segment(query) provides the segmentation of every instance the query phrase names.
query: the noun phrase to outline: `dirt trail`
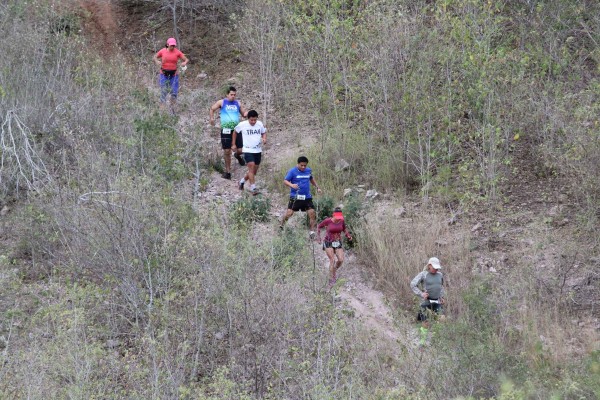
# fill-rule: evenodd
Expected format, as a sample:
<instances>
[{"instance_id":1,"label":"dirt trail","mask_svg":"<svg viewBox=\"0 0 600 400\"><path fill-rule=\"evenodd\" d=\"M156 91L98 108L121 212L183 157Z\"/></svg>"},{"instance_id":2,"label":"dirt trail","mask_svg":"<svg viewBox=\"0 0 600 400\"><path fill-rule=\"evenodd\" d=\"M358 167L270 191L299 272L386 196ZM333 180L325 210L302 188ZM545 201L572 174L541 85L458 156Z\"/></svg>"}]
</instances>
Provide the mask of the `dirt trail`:
<instances>
[{"instance_id":1,"label":"dirt trail","mask_svg":"<svg viewBox=\"0 0 600 400\"><path fill-rule=\"evenodd\" d=\"M338 279L343 283L339 289L339 294L342 300L355 311L355 315L364 325L369 330L385 338L396 342L403 341L405 335L395 326L391 311L386 303L382 293L372 288L363 278L360 271L362 267L353 253L347 251L345 261L342 267L338 272ZM322 251L319 257L323 270L328 270L329 266L329 261Z\"/></svg>"},{"instance_id":2,"label":"dirt trail","mask_svg":"<svg viewBox=\"0 0 600 400\"><path fill-rule=\"evenodd\" d=\"M364 269L352 251L345 251L345 261L339 272L339 283L336 289L343 303L342 306L352 308L354 317L362 322L366 329L382 339L394 342L406 342L412 345L416 343L416 330L403 331L395 325L391 312L382 293L374 289L363 277L360 271ZM210 173L208 186L198 199L197 207L201 208L219 203L227 204L235 201L243 195L236 187L236 182L245 172L245 167L240 167L233 159L232 168L233 179L229 181L222 178L217 172ZM276 166L297 153L297 149L289 143L290 133L283 129L276 140L280 145L281 151L267 150L267 155L272 157L268 171L259 171L256 183L260 186L264 177L260 177L260 172L267 173L285 174ZM327 273L329 266L329 260L318 244L315 242L315 253L317 264L323 273ZM285 211L285 204L278 204L279 200L275 198L270 198L273 205L273 218L279 218ZM203 141L206 148L210 148L214 151L219 151L210 143L214 140L206 136ZM264 229L263 232L273 232L273 229ZM270 196L269 192L263 191L264 195Z\"/></svg>"},{"instance_id":3,"label":"dirt trail","mask_svg":"<svg viewBox=\"0 0 600 400\"><path fill-rule=\"evenodd\" d=\"M378 339L395 343L403 343L408 347L416 347L416 331L411 324L404 324L404 330L394 320L382 293L374 289L363 277L360 271L364 269L351 251L347 251L345 263L339 273L340 282L336 289L342 302L341 307L349 307L357 319ZM208 126L208 107L221 96L217 89L224 83L210 77L205 81L194 78L201 71L195 71L193 63L183 80L179 98L179 129L183 142L187 145L199 144L203 157L222 156L222 151L219 144L218 128ZM314 143L316 128L308 125L303 121L300 129L283 121L274 111L269 114L268 133L268 143L264 150L265 161L257 177L257 184L265 196L270 196L273 205L272 216L278 219L285 211L285 205L267 191L266 182L269 176L284 176L288 166L283 164L294 159ZM109 0L80 0L79 4L84 15L87 34L92 36L102 52L112 47L119 31L117 7ZM232 181L224 180L217 171L203 177L208 184L194 199L197 211L217 207L225 208L243 195L237 188L237 182L245 173L246 168L240 166L232 158ZM244 83L251 74L233 70L236 78L228 82L237 86L240 100L245 107L260 110L258 96L245 89ZM315 255L324 275L328 272L329 260L316 243ZM151 91L159 96L154 77L147 77L146 83ZM193 194L196 181L191 181L185 190ZM261 231L275 233L270 229L261 229Z\"/></svg>"},{"instance_id":4,"label":"dirt trail","mask_svg":"<svg viewBox=\"0 0 600 400\"><path fill-rule=\"evenodd\" d=\"M86 31L87 35L93 37L92 43L103 53L110 53L115 46L120 44L117 21L119 20L116 8L111 1L101 0L79 0L79 6L82 10L83 24Z\"/></svg>"}]
</instances>

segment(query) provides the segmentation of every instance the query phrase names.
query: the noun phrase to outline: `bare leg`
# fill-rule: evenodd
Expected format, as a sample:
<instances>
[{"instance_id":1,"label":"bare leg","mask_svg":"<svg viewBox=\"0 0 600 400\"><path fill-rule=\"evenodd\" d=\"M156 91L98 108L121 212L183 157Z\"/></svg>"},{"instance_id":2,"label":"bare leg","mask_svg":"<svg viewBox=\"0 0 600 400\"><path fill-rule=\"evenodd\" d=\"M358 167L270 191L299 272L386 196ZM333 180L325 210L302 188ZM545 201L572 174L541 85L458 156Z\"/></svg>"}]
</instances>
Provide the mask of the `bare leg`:
<instances>
[{"instance_id":1,"label":"bare leg","mask_svg":"<svg viewBox=\"0 0 600 400\"><path fill-rule=\"evenodd\" d=\"M245 178L250 184L250 185L254 185L255 183L255 176L258 170L258 164L257 166L254 162L250 162L246 165L248 165L248 171Z\"/></svg>"},{"instance_id":2,"label":"bare leg","mask_svg":"<svg viewBox=\"0 0 600 400\"><path fill-rule=\"evenodd\" d=\"M225 167L225 171L226 173L230 173L231 167L231 148L227 149L224 149L224 155Z\"/></svg>"},{"instance_id":3,"label":"bare leg","mask_svg":"<svg viewBox=\"0 0 600 400\"><path fill-rule=\"evenodd\" d=\"M340 268L344 261L344 250L341 248L339 248L335 250L335 254L337 258L336 266L335 267L336 271Z\"/></svg>"},{"instance_id":4,"label":"bare leg","mask_svg":"<svg viewBox=\"0 0 600 400\"><path fill-rule=\"evenodd\" d=\"M315 231L316 229L316 213L314 209L309 209L307 212L309 219L310 229L311 231Z\"/></svg>"},{"instance_id":5,"label":"bare leg","mask_svg":"<svg viewBox=\"0 0 600 400\"><path fill-rule=\"evenodd\" d=\"M294 214L294 211L291 209L287 209L285 214L284 215L283 219L281 221L280 225L283 229L283 227L288 219Z\"/></svg>"},{"instance_id":6,"label":"bare leg","mask_svg":"<svg viewBox=\"0 0 600 400\"><path fill-rule=\"evenodd\" d=\"M326 248L325 251L330 261L329 274L329 283L331 287L335 282L336 278L336 263L334 255L334 249L332 248Z\"/></svg>"}]
</instances>

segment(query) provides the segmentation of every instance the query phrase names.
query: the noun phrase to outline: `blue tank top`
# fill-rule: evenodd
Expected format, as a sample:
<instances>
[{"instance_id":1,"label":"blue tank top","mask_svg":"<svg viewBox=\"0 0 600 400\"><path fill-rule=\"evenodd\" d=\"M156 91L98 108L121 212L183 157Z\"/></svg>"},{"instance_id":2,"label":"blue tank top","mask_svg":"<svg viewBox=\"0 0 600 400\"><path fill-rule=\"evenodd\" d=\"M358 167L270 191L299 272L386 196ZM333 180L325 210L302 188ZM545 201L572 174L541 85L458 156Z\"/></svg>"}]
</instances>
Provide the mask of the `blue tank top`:
<instances>
[{"instance_id":1,"label":"blue tank top","mask_svg":"<svg viewBox=\"0 0 600 400\"><path fill-rule=\"evenodd\" d=\"M236 100L230 101L226 98L222 101L222 106L220 112L220 117L221 129L226 128L231 129L235 128L240 121L240 112L241 108L240 103Z\"/></svg>"}]
</instances>

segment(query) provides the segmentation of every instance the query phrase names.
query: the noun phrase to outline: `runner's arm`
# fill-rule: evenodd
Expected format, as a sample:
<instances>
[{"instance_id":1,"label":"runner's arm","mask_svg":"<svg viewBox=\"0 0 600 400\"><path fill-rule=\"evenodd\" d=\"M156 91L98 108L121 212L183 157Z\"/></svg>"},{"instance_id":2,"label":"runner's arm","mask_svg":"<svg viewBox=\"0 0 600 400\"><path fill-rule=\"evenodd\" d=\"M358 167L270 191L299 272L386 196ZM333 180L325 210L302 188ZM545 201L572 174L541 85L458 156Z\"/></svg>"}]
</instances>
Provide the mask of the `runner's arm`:
<instances>
[{"instance_id":1,"label":"runner's arm","mask_svg":"<svg viewBox=\"0 0 600 400\"><path fill-rule=\"evenodd\" d=\"M351 241L352 239L352 237L349 232L345 223L344 223L343 227L343 231L347 239Z\"/></svg>"},{"instance_id":2,"label":"runner's arm","mask_svg":"<svg viewBox=\"0 0 600 400\"><path fill-rule=\"evenodd\" d=\"M240 113L243 118L247 118L247 116L248 110L240 103L239 102L240 108Z\"/></svg>"},{"instance_id":3,"label":"runner's arm","mask_svg":"<svg viewBox=\"0 0 600 400\"><path fill-rule=\"evenodd\" d=\"M161 59L162 57L163 56L159 57L160 52L159 52L155 54L153 58L154 63L159 67L162 68L162 63Z\"/></svg>"},{"instance_id":4,"label":"runner's arm","mask_svg":"<svg viewBox=\"0 0 600 400\"><path fill-rule=\"evenodd\" d=\"M222 100L219 100L213 104L209 110L209 123L214 126L214 112L222 107Z\"/></svg>"},{"instance_id":5,"label":"runner's arm","mask_svg":"<svg viewBox=\"0 0 600 400\"><path fill-rule=\"evenodd\" d=\"M329 218L327 218L317 225L317 237L319 244L321 241L320 235L321 229L326 228L329 224Z\"/></svg>"},{"instance_id":6,"label":"runner's arm","mask_svg":"<svg viewBox=\"0 0 600 400\"><path fill-rule=\"evenodd\" d=\"M180 58L184 61L182 62L181 66L186 66L186 65L189 61L187 57L182 53Z\"/></svg>"},{"instance_id":7,"label":"runner's arm","mask_svg":"<svg viewBox=\"0 0 600 400\"><path fill-rule=\"evenodd\" d=\"M321 190L320 188L317 184L314 178L315 177L311 177L310 179L310 183L317 188L317 192L319 192L320 194Z\"/></svg>"},{"instance_id":8,"label":"runner's arm","mask_svg":"<svg viewBox=\"0 0 600 400\"><path fill-rule=\"evenodd\" d=\"M297 184L293 184L292 182L288 180L284 180L284 184L289 187L293 189L299 189L299 186Z\"/></svg>"},{"instance_id":9,"label":"runner's arm","mask_svg":"<svg viewBox=\"0 0 600 400\"><path fill-rule=\"evenodd\" d=\"M425 276L426 271L422 271L411 281L410 285L411 289L417 296L422 297L424 292L420 290L418 286L423 280Z\"/></svg>"},{"instance_id":10,"label":"runner's arm","mask_svg":"<svg viewBox=\"0 0 600 400\"><path fill-rule=\"evenodd\" d=\"M237 134L238 134L236 130L234 129L232 133L232 137L231 148L232 152L235 149L237 149L236 142Z\"/></svg>"}]
</instances>

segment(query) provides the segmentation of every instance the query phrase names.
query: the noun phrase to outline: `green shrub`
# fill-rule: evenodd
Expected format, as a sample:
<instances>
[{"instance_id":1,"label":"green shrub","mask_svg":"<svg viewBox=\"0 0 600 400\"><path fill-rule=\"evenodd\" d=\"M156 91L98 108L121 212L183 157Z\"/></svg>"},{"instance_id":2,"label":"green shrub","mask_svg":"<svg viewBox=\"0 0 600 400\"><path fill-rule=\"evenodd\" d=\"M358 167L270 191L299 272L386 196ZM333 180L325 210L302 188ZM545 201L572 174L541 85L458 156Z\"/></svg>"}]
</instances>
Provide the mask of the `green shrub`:
<instances>
[{"instance_id":1,"label":"green shrub","mask_svg":"<svg viewBox=\"0 0 600 400\"><path fill-rule=\"evenodd\" d=\"M134 120L135 130L137 134L137 140L132 144L139 149L139 167L142 171L147 172L151 171L155 174L169 181L178 180L182 179L187 176L189 172L181 159L180 154L183 150L182 145L177 132L174 127L178 118L160 113L155 113L147 117L144 117Z\"/></svg>"},{"instance_id":2,"label":"green shrub","mask_svg":"<svg viewBox=\"0 0 600 400\"><path fill-rule=\"evenodd\" d=\"M491 285L486 282L475 282L471 288L462 295L466 308L465 313L456 320L435 325L433 329L435 345L440 352L438 362L434 367L433 376L439 376L442 372L452 377L452 384L445 393L449 395L458 395L470 392L474 394L477 398L494 396L499 390L498 376L504 374L517 382L522 383L527 374L527 369L523 360L519 354L512 353L510 348L506 347L497 333L500 323L495 304Z\"/></svg>"},{"instance_id":3,"label":"green shrub","mask_svg":"<svg viewBox=\"0 0 600 400\"><path fill-rule=\"evenodd\" d=\"M293 271L301 267L306 259L306 252L307 248L306 241L306 233L302 230L286 228L285 233L276 236L272 242L272 259L273 267L284 272L289 271Z\"/></svg>"},{"instance_id":4,"label":"green shrub","mask_svg":"<svg viewBox=\"0 0 600 400\"><path fill-rule=\"evenodd\" d=\"M265 222L269 220L270 201L267 197L259 196L244 196L230 205L229 209L230 217L238 226L247 226L254 222Z\"/></svg>"},{"instance_id":5,"label":"green shrub","mask_svg":"<svg viewBox=\"0 0 600 400\"><path fill-rule=\"evenodd\" d=\"M326 195L321 196L313 198L313 203L315 207L317 221L319 222L332 215L333 211L335 207L334 199ZM308 216L307 218L307 227L308 225Z\"/></svg>"}]
</instances>

